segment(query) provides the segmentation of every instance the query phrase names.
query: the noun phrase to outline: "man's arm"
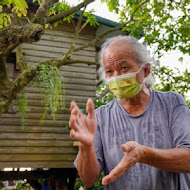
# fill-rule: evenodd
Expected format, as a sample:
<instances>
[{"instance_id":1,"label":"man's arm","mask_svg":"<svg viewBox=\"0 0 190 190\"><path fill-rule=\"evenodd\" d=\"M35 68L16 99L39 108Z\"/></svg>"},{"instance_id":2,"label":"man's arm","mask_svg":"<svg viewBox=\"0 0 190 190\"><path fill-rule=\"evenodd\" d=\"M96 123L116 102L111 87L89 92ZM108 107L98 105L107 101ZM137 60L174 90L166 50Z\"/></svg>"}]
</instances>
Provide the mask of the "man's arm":
<instances>
[{"instance_id":1,"label":"man's arm","mask_svg":"<svg viewBox=\"0 0 190 190\"><path fill-rule=\"evenodd\" d=\"M159 168L163 170L166 170L171 172L184 173L190 172L190 150L189 150L185 148L164 149L157 149L153 148L145 147L146 156L145 156L144 160L142 160L143 163Z\"/></svg>"},{"instance_id":2,"label":"man's arm","mask_svg":"<svg viewBox=\"0 0 190 190\"><path fill-rule=\"evenodd\" d=\"M79 173L79 175L82 180L87 187L89 187L94 184L97 180L100 174L100 170L98 164L98 162L96 157L95 150L94 146L90 147L85 147L81 146L80 149L77 162L77 169Z\"/></svg>"},{"instance_id":3,"label":"man's arm","mask_svg":"<svg viewBox=\"0 0 190 190\"><path fill-rule=\"evenodd\" d=\"M169 171L174 172L190 172L190 150L184 148L164 149L158 149L147 147L143 145L138 144L137 142L131 141L122 145L121 147L124 152L124 156L120 163L108 174L110 175L105 176L102 181L102 184L105 185L114 181L117 179L133 166L138 162L150 165L156 167L160 169Z\"/></svg>"},{"instance_id":4,"label":"man's arm","mask_svg":"<svg viewBox=\"0 0 190 190\"><path fill-rule=\"evenodd\" d=\"M71 102L71 115L69 124L72 129L71 128L70 134L71 138L75 140L80 141L80 148L78 157L77 162L77 169L79 173L80 177L87 187L89 187L95 183L95 182L98 178L100 174L100 171L95 151L94 143L94 139L96 131L97 125L96 117L94 111L94 106L93 102L90 98L87 103L87 104L86 108L88 115L84 115L79 109L75 102Z\"/></svg>"}]
</instances>

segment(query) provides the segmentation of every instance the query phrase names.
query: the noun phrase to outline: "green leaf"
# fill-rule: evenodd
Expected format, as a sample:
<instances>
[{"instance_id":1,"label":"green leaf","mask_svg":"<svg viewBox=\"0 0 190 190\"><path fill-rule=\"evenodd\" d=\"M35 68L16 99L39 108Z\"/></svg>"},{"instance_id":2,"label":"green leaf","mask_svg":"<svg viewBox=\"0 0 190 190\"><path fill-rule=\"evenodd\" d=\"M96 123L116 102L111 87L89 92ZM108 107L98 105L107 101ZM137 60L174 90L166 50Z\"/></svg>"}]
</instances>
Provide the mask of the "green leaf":
<instances>
[{"instance_id":1,"label":"green leaf","mask_svg":"<svg viewBox=\"0 0 190 190\"><path fill-rule=\"evenodd\" d=\"M0 3L0 4L4 5L8 5L8 4L12 3L12 0L1 0Z\"/></svg>"},{"instance_id":2,"label":"green leaf","mask_svg":"<svg viewBox=\"0 0 190 190\"><path fill-rule=\"evenodd\" d=\"M15 5L16 6L20 8L28 8L28 6L25 0L13 0L13 2Z\"/></svg>"}]
</instances>

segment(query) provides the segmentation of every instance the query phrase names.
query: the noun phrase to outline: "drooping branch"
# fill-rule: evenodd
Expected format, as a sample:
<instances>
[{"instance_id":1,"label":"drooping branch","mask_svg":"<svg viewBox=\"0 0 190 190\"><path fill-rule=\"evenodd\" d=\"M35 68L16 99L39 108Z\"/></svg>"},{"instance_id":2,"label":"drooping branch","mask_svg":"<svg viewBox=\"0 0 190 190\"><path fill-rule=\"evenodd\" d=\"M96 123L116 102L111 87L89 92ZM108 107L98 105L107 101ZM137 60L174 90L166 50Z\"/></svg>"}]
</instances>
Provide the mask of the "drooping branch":
<instances>
[{"instance_id":1,"label":"drooping branch","mask_svg":"<svg viewBox=\"0 0 190 190\"><path fill-rule=\"evenodd\" d=\"M42 25L46 24L48 16L48 14L49 10L54 3L58 1L56 0L43 0L38 9L36 12L36 13L32 22L35 23L41 24Z\"/></svg>"},{"instance_id":2,"label":"drooping branch","mask_svg":"<svg viewBox=\"0 0 190 190\"><path fill-rule=\"evenodd\" d=\"M84 45L77 48L75 48L74 52L81 50L82 50L87 47L89 47L89 46L94 44L101 40L103 37L110 33L121 29L127 25L131 22L135 22L140 21L135 19L134 18L135 14L141 6L142 6L149 1L145 1L143 2L135 9L131 15L130 19L126 22L116 27L109 29L102 33L92 40Z\"/></svg>"},{"instance_id":3,"label":"drooping branch","mask_svg":"<svg viewBox=\"0 0 190 190\"><path fill-rule=\"evenodd\" d=\"M82 8L87 6L89 4L95 1L96 0L84 0L84 1L76 6L75 6L64 12L57 15L53 16L49 18L48 17L47 23L51 23L50 24L62 19L67 16L68 16L73 13L74 13Z\"/></svg>"},{"instance_id":4,"label":"drooping branch","mask_svg":"<svg viewBox=\"0 0 190 190\"><path fill-rule=\"evenodd\" d=\"M93 65L98 63L96 62L87 61L79 60L74 60L64 57L60 59L49 60L40 62L39 64L34 67L28 67L27 69L23 70L21 74L16 78L14 82L9 84L9 85L6 89L1 91L0 96L0 115L6 111L6 109L7 111L12 100L14 100L19 92L23 88L32 81L37 74L40 69L41 65L45 64L46 65L50 65L60 67L60 66L72 64L77 63L85 63L89 65Z\"/></svg>"}]
</instances>

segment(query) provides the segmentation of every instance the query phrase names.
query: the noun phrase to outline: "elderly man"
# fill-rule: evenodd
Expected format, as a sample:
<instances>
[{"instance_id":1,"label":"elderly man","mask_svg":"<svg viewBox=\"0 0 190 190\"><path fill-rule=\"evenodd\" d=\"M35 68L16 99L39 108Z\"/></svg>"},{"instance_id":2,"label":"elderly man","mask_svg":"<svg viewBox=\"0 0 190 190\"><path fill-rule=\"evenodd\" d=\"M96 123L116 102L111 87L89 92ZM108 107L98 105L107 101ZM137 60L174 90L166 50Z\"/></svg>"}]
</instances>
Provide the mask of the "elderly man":
<instances>
[{"instance_id":1,"label":"elderly man","mask_svg":"<svg viewBox=\"0 0 190 190\"><path fill-rule=\"evenodd\" d=\"M103 73L111 91L118 97L105 106L101 106L94 113L94 106L92 100L88 100L86 108L89 115L82 114L74 101L71 104L70 128L71 127L70 137L80 142L80 149L75 163L81 178L87 187L91 186L98 178L102 170L105 175L102 182L106 189L113 190L189 190L190 188L190 158L190 112L181 95L173 92L159 92L149 89L150 83L149 78L151 71L150 59L146 48L133 37L127 36L119 36L108 39L103 45L100 55L102 62Z\"/></svg>"}]
</instances>

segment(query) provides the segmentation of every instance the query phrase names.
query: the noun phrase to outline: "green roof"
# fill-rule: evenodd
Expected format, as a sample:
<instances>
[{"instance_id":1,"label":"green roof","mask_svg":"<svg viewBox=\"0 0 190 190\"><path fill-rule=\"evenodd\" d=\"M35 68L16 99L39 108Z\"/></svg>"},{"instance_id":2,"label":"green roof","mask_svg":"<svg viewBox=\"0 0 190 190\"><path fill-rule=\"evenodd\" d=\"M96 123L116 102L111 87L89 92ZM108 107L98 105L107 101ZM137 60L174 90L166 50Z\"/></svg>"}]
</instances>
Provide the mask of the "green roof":
<instances>
[{"instance_id":1,"label":"green roof","mask_svg":"<svg viewBox=\"0 0 190 190\"><path fill-rule=\"evenodd\" d=\"M121 25L120 23L116 22L113 21L99 16L95 15L98 22L98 23L106 25L111 27L115 27ZM79 10L74 14L77 16L79 16L80 15L82 11L80 10Z\"/></svg>"}]
</instances>

